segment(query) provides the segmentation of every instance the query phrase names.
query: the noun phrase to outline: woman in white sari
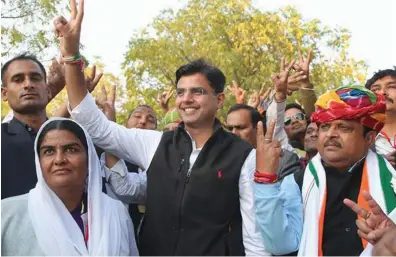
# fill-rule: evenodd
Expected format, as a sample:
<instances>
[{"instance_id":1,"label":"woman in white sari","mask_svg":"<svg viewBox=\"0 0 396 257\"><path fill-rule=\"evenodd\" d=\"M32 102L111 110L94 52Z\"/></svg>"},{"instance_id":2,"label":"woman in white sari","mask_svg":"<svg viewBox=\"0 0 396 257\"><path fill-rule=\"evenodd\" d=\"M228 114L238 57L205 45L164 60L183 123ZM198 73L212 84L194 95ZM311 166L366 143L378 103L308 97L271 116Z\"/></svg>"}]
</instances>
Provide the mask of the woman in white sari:
<instances>
[{"instance_id":1,"label":"woman in white sari","mask_svg":"<svg viewBox=\"0 0 396 257\"><path fill-rule=\"evenodd\" d=\"M90 137L80 125L70 119L52 119L44 123L36 136L35 145L35 153L36 169L38 180L37 186L27 194L2 200L1 214L2 218L2 244L1 255L100 255L115 256L138 255L135 239L133 233L133 226L125 206L120 202L112 199L102 192L101 166Z\"/></svg>"}]
</instances>

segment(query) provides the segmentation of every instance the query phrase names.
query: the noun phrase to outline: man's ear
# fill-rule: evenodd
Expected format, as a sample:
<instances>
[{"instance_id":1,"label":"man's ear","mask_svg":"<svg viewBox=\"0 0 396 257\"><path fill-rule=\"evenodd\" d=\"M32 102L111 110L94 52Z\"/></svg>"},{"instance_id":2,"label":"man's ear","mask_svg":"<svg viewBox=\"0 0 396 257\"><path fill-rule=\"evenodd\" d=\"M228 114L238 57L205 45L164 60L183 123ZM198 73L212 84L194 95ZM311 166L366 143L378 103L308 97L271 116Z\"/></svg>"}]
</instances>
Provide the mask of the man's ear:
<instances>
[{"instance_id":1,"label":"man's ear","mask_svg":"<svg viewBox=\"0 0 396 257\"><path fill-rule=\"evenodd\" d=\"M378 133L375 131L370 131L366 134L365 139L368 147L370 147L374 144Z\"/></svg>"},{"instance_id":2,"label":"man's ear","mask_svg":"<svg viewBox=\"0 0 396 257\"><path fill-rule=\"evenodd\" d=\"M4 102L8 101L7 94L7 90L5 86L3 84L1 88L1 93L2 101L6 101Z\"/></svg>"},{"instance_id":3,"label":"man's ear","mask_svg":"<svg viewBox=\"0 0 396 257\"><path fill-rule=\"evenodd\" d=\"M221 109L224 103L225 97L224 93L222 92L220 93L219 93L216 95L217 99L217 108L220 109Z\"/></svg>"}]
</instances>

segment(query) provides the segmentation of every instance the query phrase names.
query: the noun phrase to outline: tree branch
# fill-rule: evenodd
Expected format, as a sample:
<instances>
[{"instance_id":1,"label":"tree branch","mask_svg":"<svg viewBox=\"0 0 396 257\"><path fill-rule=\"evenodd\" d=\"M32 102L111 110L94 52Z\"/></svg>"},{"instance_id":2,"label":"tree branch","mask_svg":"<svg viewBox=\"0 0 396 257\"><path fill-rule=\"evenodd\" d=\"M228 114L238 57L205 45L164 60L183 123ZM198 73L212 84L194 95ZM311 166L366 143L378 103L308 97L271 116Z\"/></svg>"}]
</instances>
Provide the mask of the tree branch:
<instances>
[{"instance_id":1,"label":"tree branch","mask_svg":"<svg viewBox=\"0 0 396 257\"><path fill-rule=\"evenodd\" d=\"M27 16L31 15L31 13L27 13L22 15L16 16L1 16L2 19L15 19L27 17Z\"/></svg>"}]
</instances>

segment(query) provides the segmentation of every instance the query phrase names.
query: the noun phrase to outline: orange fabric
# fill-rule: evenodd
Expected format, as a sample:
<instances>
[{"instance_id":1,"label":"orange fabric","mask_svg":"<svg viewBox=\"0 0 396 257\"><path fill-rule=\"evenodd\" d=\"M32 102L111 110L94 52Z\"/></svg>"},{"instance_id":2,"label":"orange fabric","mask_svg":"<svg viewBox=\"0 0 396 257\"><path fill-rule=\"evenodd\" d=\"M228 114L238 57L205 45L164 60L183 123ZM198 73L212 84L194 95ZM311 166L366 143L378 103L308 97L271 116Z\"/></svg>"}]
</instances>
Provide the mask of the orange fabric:
<instances>
[{"instance_id":1,"label":"orange fabric","mask_svg":"<svg viewBox=\"0 0 396 257\"><path fill-rule=\"evenodd\" d=\"M368 176L367 167L367 162L365 162L363 169L363 171L360 189L357 202L362 208L366 210L370 210L370 209L367 202L363 196L363 191L371 192L369 190ZM363 247L366 248L368 242L366 240L362 239Z\"/></svg>"},{"instance_id":2,"label":"orange fabric","mask_svg":"<svg viewBox=\"0 0 396 257\"><path fill-rule=\"evenodd\" d=\"M367 167L367 162L365 161L363 169L363 171L360 189L357 202L360 206L366 210L370 209L367 202L363 196L363 191L371 192L369 190L368 176ZM323 256L323 252L322 248L323 242L323 236L324 222L325 212L327 197L327 188L326 186L325 193L322 205L319 220L319 229L318 256ZM362 244L365 249L368 243L366 240L362 239Z\"/></svg>"},{"instance_id":3,"label":"orange fabric","mask_svg":"<svg viewBox=\"0 0 396 257\"><path fill-rule=\"evenodd\" d=\"M327 197L327 186L325 189L325 193L321 209L319 221L319 236L318 249L319 251L318 256L323 256L322 246L323 244L323 239L324 221L325 213Z\"/></svg>"}]
</instances>

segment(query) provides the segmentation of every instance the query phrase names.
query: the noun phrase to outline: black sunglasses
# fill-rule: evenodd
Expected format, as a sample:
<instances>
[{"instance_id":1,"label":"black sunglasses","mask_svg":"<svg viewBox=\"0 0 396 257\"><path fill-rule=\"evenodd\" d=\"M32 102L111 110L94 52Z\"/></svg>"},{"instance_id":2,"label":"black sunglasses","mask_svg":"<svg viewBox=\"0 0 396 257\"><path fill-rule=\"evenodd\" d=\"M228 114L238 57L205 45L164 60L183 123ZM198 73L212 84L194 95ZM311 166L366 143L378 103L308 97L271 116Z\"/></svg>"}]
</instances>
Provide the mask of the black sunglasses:
<instances>
[{"instance_id":1,"label":"black sunglasses","mask_svg":"<svg viewBox=\"0 0 396 257\"><path fill-rule=\"evenodd\" d=\"M291 124L293 118L297 120L305 120L305 115L302 113L296 113L296 114L286 117L285 116L284 123L286 126Z\"/></svg>"}]
</instances>

